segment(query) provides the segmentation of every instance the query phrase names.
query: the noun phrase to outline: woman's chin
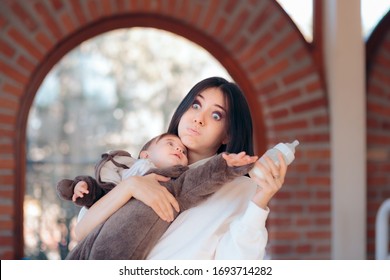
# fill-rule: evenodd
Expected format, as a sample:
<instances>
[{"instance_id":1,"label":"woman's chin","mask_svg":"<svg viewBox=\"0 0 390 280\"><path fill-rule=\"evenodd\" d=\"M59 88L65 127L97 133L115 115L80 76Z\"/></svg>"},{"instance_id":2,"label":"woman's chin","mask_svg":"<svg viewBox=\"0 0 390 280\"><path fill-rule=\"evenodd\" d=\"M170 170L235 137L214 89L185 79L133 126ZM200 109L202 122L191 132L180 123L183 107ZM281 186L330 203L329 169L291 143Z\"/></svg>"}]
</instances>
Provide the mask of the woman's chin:
<instances>
[{"instance_id":1,"label":"woman's chin","mask_svg":"<svg viewBox=\"0 0 390 280\"><path fill-rule=\"evenodd\" d=\"M188 135L181 137L181 140L183 144L187 149L191 150L197 147L197 143L196 138L195 140L193 136L186 136Z\"/></svg>"}]
</instances>

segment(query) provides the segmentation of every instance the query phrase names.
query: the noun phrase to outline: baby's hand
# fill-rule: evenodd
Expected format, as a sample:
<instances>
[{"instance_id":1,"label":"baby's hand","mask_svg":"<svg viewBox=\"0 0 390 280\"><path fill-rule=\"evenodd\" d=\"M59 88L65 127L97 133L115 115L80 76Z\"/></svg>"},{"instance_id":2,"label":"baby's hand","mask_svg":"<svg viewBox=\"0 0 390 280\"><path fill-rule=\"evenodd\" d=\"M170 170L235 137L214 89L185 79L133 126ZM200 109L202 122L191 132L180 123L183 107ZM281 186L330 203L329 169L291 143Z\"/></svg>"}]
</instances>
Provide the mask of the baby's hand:
<instances>
[{"instance_id":1,"label":"baby's hand","mask_svg":"<svg viewBox=\"0 0 390 280\"><path fill-rule=\"evenodd\" d=\"M250 156L245 154L247 153L243 152L241 152L238 154L233 153L229 154L223 153L222 156L226 161L227 165L230 167L238 166L242 166L248 164L256 162L256 160L259 158L256 156Z\"/></svg>"},{"instance_id":2,"label":"baby's hand","mask_svg":"<svg viewBox=\"0 0 390 280\"><path fill-rule=\"evenodd\" d=\"M74 189L74 193L71 200L75 202L77 198L82 198L84 195L89 193L88 188L88 186L86 182L84 181L79 181L76 185Z\"/></svg>"}]
</instances>

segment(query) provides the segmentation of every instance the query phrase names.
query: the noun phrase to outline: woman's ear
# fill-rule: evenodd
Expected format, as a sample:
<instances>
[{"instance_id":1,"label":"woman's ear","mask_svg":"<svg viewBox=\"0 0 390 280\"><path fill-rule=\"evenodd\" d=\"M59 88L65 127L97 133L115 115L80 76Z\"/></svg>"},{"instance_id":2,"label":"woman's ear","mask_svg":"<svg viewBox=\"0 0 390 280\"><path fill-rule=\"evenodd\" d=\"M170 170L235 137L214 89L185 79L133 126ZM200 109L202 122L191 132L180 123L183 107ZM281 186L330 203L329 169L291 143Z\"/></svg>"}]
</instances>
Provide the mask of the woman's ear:
<instances>
[{"instance_id":1,"label":"woman's ear","mask_svg":"<svg viewBox=\"0 0 390 280\"><path fill-rule=\"evenodd\" d=\"M140 157L141 159L145 159L149 157L147 156L149 156L147 151L145 150L140 153Z\"/></svg>"}]
</instances>

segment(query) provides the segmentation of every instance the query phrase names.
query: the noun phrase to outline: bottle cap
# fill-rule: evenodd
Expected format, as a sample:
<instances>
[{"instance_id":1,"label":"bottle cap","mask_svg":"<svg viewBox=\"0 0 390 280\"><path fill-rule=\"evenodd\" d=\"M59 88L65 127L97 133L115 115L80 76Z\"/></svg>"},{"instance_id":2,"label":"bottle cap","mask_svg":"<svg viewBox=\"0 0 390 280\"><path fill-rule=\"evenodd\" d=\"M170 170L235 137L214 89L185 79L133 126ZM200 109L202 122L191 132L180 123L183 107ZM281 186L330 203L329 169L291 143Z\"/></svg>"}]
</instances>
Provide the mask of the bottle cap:
<instances>
[{"instance_id":1,"label":"bottle cap","mask_svg":"<svg viewBox=\"0 0 390 280\"><path fill-rule=\"evenodd\" d=\"M288 165L295 159L295 147L299 145L299 141L297 140L296 140L291 143L280 143L275 146L275 148L279 150L284 155L286 162L287 166Z\"/></svg>"}]
</instances>

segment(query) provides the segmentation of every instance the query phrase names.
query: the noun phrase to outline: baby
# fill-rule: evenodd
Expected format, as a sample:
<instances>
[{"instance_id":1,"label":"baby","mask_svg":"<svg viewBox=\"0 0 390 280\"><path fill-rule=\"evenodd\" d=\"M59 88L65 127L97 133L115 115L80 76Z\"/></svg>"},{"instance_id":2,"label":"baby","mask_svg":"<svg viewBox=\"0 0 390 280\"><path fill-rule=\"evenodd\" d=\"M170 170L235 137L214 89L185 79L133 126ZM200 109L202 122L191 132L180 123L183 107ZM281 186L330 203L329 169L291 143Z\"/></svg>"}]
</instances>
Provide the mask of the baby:
<instances>
[{"instance_id":1,"label":"baby","mask_svg":"<svg viewBox=\"0 0 390 280\"><path fill-rule=\"evenodd\" d=\"M215 156L201 166L189 169L185 166L188 162L185 149L177 135L164 134L152 139L147 143L140 153L140 160L133 160L133 165L121 170L122 166L116 171L110 173L124 176L133 169L142 170L147 168L135 168L135 165L143 159L152 166L145 174L154 173L173 178L169 181L161 183L173 194L179 204L181 211L188 209L203 201L210 195L216 191L225 183L239 176L247 174L258 157L249 157L244 153L227 155L223 154ZM97 227L70 252L66 259L145 259L150 251L169 226L169 222L163 221L150 207L135 199L130 199L127 203L112 215L103 223ZM72 193L71 198L75 194L76 200L83 199L84 194L88 197L89 193L90 182L88 182L88 192ZM97 180L95 187L101 187L107 182L102 181L99 172L95 172ZM115 183L107 183L111 186L111 190ZM59 184L61 189L65 184ZM175 218L180 213L175 213ZM99 164L95 171L99 170ZM100 168L101 173L104 168Z\"/></svg>"},{"instance_id":2,"label":"baby","mask_svg":"<svg viewBox=\"0 0 390 280\"><path fill-rule=\"evenodd\" d=\"M121 181L131 176L140 176L153 169L159 168L158 174L163 175L172 175L167 177L178 176L177 172L181 173L186 168L182 168L188 164L187 149L182 143L179 137L175 135L164 133L149 140L142 148L139 154L139 159L133 159L128 152L121 150L109 152L102 155L102 160L95 166L95 178L88 176L77 176L74 180L64 179L57 184L57 192L60 197L66 200L73 200L77 205L89 207ZM165 169L163 168L178 166L173 169ZM174 172L177 168L179 171ZM169 174L163 173L168 171Z\"/></svg>"}]
</instances>

